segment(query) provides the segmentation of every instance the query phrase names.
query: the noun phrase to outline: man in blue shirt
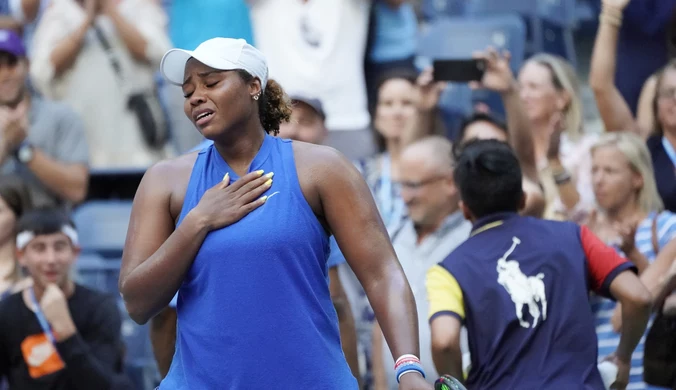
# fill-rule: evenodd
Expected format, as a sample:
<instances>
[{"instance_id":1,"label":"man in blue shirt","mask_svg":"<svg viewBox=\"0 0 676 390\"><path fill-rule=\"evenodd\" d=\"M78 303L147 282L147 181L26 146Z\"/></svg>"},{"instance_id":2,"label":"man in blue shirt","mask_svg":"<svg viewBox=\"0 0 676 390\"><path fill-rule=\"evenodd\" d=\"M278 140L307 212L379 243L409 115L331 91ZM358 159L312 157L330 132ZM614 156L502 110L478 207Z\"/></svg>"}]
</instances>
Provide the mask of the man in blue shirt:
<instances>
[{"instance_id":1,"label":"man in blue shirt","mask_svg":"<svg viewBox=\"0 0 676 390\"><path fill-rule=\"evenodd\" d=\"M604 244L585 227L569 222L549 221L517 215L525 203L519 162L507 144L494 140L468 142L456 160L454 179L460 191L463 215L474 224L470 238L428 273L427 285L430 307L433 359L439 373L462 377L460 346L460 330L463 325L467 328L472 365L465 382L470 389L606 389L597 366L598 353L594 319L588 299L590 291L618 300L622 305L623 326L618 349L608 358L618 369L614 388L625 389L628 380L631 356L645 330L651 307L651 295L636 276L634 266Z\"/></svg>"}]
</instances>

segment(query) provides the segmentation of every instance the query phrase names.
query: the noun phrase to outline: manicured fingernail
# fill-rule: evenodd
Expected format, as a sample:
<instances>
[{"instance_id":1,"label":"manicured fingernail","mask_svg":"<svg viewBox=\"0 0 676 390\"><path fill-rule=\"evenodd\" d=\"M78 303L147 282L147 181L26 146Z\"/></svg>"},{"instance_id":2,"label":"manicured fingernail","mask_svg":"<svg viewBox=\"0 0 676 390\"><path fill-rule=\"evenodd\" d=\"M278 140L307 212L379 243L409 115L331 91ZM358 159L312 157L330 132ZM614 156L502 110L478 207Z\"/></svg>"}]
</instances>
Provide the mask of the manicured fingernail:
<instances>
[{"instance_id":1,"label":"manicured fingernail","mask_svg":"<svg viewBox=\"0 0 676 390\"><path fill-rule=\"evenodd\" d=\"M256 172L259 176L263 174L264 172L264 170L257 170Z\"/></svg>"},{"instance_id":2,"label":"manicured fingernail","mask_svg":"<svg viewBox=\"0 0 676 390\"><path fill-rule=\"evenodd\" d=\"M229 173L226 173L223 178L223 181L227 181L229 178Z\"/></svg>"},{"instance_id":3,"label":"manicured fingernail","mask_svg":"<svg viewBox=\"0 0 676 390\"><path fill-rule=\"evenodd\" d=\"M268 196L264 196L260 198L260 199L263 203L267 200Z\"/></svg>"},{"instance_id":4,"label":"manicured fingernail","mask_svg":"<svg viewBox=\"0 0 676 390\"><path fill-rule=\"evenodd\" d=\"M269 180L265 182L266 187L267 186L271 186L272 184L272 179L269 179Z\"/></svg>"},{"instance_id":5,"label":"manicured fingernail","mask_svg":"<svg viewBox=\"0 0 676 390\"><path fill-rule=\"evenodd\" d=\"M274 172L270 172L264 176L267 176L265 177L272 178L274 174Z\"/></svg>"}]
</instances>

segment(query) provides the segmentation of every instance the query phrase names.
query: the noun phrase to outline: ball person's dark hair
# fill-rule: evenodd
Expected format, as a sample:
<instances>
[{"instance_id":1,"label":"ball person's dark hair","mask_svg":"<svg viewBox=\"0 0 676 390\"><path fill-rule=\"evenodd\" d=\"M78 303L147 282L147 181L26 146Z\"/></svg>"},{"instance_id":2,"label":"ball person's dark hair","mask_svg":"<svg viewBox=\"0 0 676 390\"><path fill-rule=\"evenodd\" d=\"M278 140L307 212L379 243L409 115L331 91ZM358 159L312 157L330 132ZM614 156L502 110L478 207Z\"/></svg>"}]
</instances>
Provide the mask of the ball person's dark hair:
<instances>
[{"instance_id":1,"label":"ball person's dark hair","mask_svg":"<svg viewBox=\"0 0 676 390\"><path fill-rule=\"evenodd\" d=\"M454 180L460 192L462 200L475 218L480 218L491 214L503 212L518 212L523 199L522 174L519 162L509 145L503 142L495 140L470 140L459 149L455 158Z\"/></svg>"}]
</instances>

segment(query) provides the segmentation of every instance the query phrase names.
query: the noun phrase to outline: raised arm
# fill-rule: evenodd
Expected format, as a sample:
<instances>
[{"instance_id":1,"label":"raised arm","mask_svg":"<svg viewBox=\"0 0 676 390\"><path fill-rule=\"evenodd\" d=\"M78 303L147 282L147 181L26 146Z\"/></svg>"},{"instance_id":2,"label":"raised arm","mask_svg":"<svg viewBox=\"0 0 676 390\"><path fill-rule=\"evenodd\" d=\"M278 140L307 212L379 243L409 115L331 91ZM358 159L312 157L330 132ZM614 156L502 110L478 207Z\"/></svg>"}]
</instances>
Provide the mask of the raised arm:
<instances>
[{"instance_id":1,"label":"raised arm","mask_svg":"<svg viewBox=\"0 0 676 390\"><path fill-rule=\"evenodd\" d=\"M414 131L409 134L404 134L408 137L403 140L404 146L424 137L437 133L436 129L438 112L437 106L439 99L447 84L444 82L435 82L433 78L433 67L428 67L418 77L416 81L417 90L419 94L417 106L417 123Z\"/></svg>"},{"instance_id":2,"label":"raised arm","mask_svg":"<svg viewBox=\"0 0 676 390\"><path fill-rule=\"evenodd\" d=\"M481 53L475 53L474 57L486 60L486 66L483 78L480 82L474 82L469 85L473 88L484 88L492 90L500 94L506 111L509 141L520 163L525 178L523 191L527 193L525 209L521 211L525 215L540 217L545 207L545 201L542 189L537 185L540 181L537 167L531 126L523 108L518 91L518 87L510 67L510 55L507 51L502 57L493 48Z\"/></svg>"},{"instance_id":3,"label":"raised arm","mask_svg":"<svg viewBox=\"0 0 676 390\"><path fill-rule=\"evenodd\" d=\"M622 23L622 12L630 0L603 0L603 6L600 17L600 21L593 50L589 81L595 97L601 118L607 131L621 131L628 130L638 132L638 127L633 117L631 110L615 85L615 79L617 56L617 48L620 28Z\"/></svg>"},{"instance_id":4,"label":"raised arm","mask_svg":"<svg viewBox=\"0 0 676 390\"><path fill-rule=\"evenodd\" d=\"M636 120L644 138L648 138L654 131L656 122L653 104L656 96L657 80L657 76L654 75L647 79L642 88L638 104Z\"/></svg>"},{"instance_id":5,"label":"raised arm","mask_svg":"<svg viewBox=\"0 0 676 390\"><path fill-rule=\"evenodd\" d=\"M316 166L317 188L324 216L342 252L364 289L395 360L404 354L413 354L419 357L419 345L417 312L413 294L392 246L370 191L363 178L356 169L348 160L333 149L321 147L312 152L312 161L322 161ZM420 375L408 374L401 378L401 389L426 389L430 388Z\"/></svg>"},{"instance_id":6,"label":"raised arm","mask_svg":"<svg viewBox=\"0 0 676 390\"><path fill-rule=\"evenodd\" d=\"M170 211L171 197L174 192L170 186L188 172L178 166L186 162L179 160L160 162L148 171L141 182L134 201L121 267L119 285L121 294L131 318L138 323L143 324L166 307L177 292L202 243L208 232L234 223L265 202L260 197L263 191L270 187L264 184L270 179L260 171L249 173L230 186L227 175L222 182L207 190L196 207L188 213L180 225L174 230L175 220ZM195 154L181 158L194 158Z\"/></svg>"},{"instance_id":7,"label":"raised arm","mask_svg":"<svg viewBox=\"0 0 676 390\"><path fill-rule=\"evenodd\" d=\"M50 87L51 82L69 69L75 62L84 43L86 34L95 17L96 11L96 0L85 0L86 13L76 20L67 20L63 15L61 3L52 4L45 12L38 23L33 42L33 46L30 61L30 76L38 90L49 97Z\"/></svg>"}]
</instances>

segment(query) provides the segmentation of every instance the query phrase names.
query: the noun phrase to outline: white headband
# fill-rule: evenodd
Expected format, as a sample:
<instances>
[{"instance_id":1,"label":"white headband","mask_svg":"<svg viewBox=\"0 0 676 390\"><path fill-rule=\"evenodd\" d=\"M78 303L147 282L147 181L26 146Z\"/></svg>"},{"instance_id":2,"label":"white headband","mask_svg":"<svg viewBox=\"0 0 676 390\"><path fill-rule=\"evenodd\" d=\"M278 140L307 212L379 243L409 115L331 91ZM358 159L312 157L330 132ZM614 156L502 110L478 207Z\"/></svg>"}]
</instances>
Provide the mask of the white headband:
<instances>
[{"instance_id":1,"label":"white headband","mask_svg":"<svg viewBox=\"0 0 676 390\"><path fill-rule=\"evenodd\" d=\"M24 231L17 234L16 241L16 249L22 250L36 237L35 233L31 231ZM63 225L60 231L70 239L73 246L79 246L78 235L75 229L68 225Z\"/></svg>"}]
</instances>

